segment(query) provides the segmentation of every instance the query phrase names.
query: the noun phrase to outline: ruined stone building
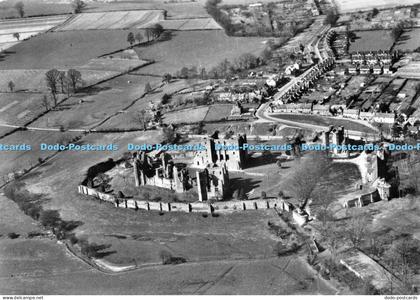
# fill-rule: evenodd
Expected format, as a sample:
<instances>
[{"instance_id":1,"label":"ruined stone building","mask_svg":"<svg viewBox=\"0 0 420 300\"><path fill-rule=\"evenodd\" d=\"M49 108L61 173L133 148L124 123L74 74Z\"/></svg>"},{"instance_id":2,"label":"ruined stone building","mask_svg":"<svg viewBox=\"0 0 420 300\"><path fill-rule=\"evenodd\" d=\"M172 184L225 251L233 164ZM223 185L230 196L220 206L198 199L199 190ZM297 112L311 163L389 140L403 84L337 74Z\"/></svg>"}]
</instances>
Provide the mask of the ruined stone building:
<instances>
[{"instance_id":1,"label":"ruined stone building","mask_svg":"<svg viewBox=\"0 0 420 300\"><path fill-rule=\"evenodd\" d=\"M193 161L193 168L208 168L226 166L227 170L232 171L236 171L244 169L246 165L247 155L247 150L243 149L243 145L247 143L246 134L240 135L236 138L223 139L207 137L204 142L207 151L196 152Z\"/></svg>"},{"instance_id":2,"label":"ruined stone building","mask_svg":"<svg viewBox=\"0 0 420 300\"><path fill-rule=\"evenodd\" d=\"M151 185L172 190L178 193L186 192L188 190L192 187L192 182L186 169L179 169L174 164L169 154L165 153L162 153L157 161L153 161L145 152L139 152L134 154L133 159L133 169L136 186Z\"/></svg>"},{"instance_id":3,"label":"ruined stone building","mask_svg":"<svg viewBox=\"0 0 420 300\"><path fill-rule=\"evenodd\" d=\"M229 179L228 170L224 164L220 167L206 168L202 171L196 171L197 187L199 201L216 200L221 200L225 198L227 192L227 188L229 184Z\"/></svg>"},{"instance_id":4,"label":"ruined stone building","mask_svg":"<svg viewBox=\"0 0 420 300\"><path fill-rule=\"evenodd\" d=\"M229 176L228 171L224 163L219 166L209 167L204 168L204 170L195 172L197 176L195 179L190 177L187 169L178 167L174 164L170 155L163 152L157 160L153 160L144 152L139 152L133 154L133 168L135 183L136 187L148 185L168 189L178 193L183 193L189 190L196 188L198 193L199 201L216 200L223 200L227 193L229 182Z\"/></svg>"},{"instance_id":5,"label":"ruined stone building","mask_svg":"<svg viewBox=\"0 0 420 300\"><path fill-rule=\"evenodd\" d=\"M348 143L348 139L345 133L345 129L342 126L337 128L332 126L327 131L323 131L320 136L321 142L324 145L336 145L338 146L343 145ZM337 155L346 156L350 155L348 151L343 151L336 148L332 148L332 154Z\"/></svg>"}]
</instances>

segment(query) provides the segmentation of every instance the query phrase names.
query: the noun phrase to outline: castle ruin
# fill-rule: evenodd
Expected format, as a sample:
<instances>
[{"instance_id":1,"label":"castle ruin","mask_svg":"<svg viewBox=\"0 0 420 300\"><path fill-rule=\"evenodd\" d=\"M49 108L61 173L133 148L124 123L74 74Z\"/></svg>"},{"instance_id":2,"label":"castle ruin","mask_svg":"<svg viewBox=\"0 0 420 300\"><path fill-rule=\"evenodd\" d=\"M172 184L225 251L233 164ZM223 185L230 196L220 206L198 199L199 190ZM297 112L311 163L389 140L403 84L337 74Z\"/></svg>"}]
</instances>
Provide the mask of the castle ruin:
<instances>
[{"instance_id":1,"label":"castle ruin","mask_svg":"<svg viewBox=\"0 0 420 300\"><path fill-rule=\"evenodd\" d=\"M208 168L226 166L227 170L232 171L238 171L244 169L246 165L247 155L247 151L243 149L243 145L247 143L246 134L240 135L236 138L223 139L210 137L205 139L205 143L206 151L197 152L193 160L193 168Z\"/></svg>"}]
</instances>

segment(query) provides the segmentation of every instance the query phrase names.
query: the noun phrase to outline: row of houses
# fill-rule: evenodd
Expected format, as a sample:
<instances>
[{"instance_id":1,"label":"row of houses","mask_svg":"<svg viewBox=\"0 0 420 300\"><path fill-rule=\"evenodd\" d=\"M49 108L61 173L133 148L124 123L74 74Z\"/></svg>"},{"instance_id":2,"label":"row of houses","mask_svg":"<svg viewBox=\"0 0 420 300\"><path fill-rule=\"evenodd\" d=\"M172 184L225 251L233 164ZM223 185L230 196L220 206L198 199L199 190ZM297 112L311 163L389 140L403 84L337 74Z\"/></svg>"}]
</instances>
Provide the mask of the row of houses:
<instances>
[{"instance_id":1,"label":"row of houses","mask_svg":"<svg viewBox=\"0 0 420 300\"><path fill-rule=\"evenodd\" d=\"M345 72L352 75L362 74L363 75L373 74L378 75L384 74L385 75L390 75L393 73L390 64L379 64L371 65L353 64L348 66L347 65Z\"/></svg>"},{"instance_id":2,"label":"row of houses","mask_svg":"<svg viewBox=\"0 0 420 300\"><path fill-rule=\"evenodd\" d=\"M358 120L362 120L370 122L380 123L387 124L394 124L396 117L394 113L369 112L365 112L358 109L349 109L344 106L346 105L336 105L332 106L320 105L321 104L316 105L309 103L293 103L291 104L273 105L269 105L269 111L272 113L285 113L308 114L316 115L333 116L341 116L347 118Z\"/></svg>"}]
</instances>

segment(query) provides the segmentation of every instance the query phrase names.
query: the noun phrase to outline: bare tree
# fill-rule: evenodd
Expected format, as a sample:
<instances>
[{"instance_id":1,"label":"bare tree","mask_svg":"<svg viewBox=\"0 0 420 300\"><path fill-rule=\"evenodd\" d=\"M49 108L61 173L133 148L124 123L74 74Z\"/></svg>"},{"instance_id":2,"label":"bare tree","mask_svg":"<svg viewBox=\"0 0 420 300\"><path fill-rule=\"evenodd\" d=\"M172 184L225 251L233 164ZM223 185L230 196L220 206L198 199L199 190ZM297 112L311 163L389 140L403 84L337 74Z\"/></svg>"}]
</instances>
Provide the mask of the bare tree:
<instances>
[{"instance_id":1,"label":"bare tree","mask_svg":"<svg viewBox=\"0 0 420 300\"><path fill-rule=\"evenodd\" d=\"M142 43L140 42L143 41L143 36L139 31L137 34L136 32L135 39L136 40L138 41L138 43Z\"/></svg>"},{"instance_id":2,"label":"bare tree","mask_svg":"<svg viewBox=\"0 0 420 300\"><path fill-rule=\"evenodd\" d=\"M146 38L148 43L153 36L153 29L151 28L147 28L146 27L145 32Z\"/></svg>"},{"instance_id":3,"label":"bare tree","mask_svg":"<svg viewBox=\"0 0 420 300\"><path fill-rule=\"evenodd\" d=\"M16 33L13 33L13 37L17 39L16 40L20 41L18 40L20 40L20 35L17 31Z\"/></svg>"},{"instance_id":4,"label":"bare tree","mask_svg":"<svg viewBox=\"0 0 420 300\"><path fill-rule=\"evenodd\" d=\"M10 91L10 92L14 92L15 86L15 85L13 81L9 81L8 83L8 87Z\"/></svg>"},{"instance_id":5,"label":"bare tree","mask_svg":"<svg viewBox=\"0 0 420 300\"><path fill-rule=\"evenodd\" d=\"M325 153L317 152L316 153L312 153L307 157L302 159L299 165L296 170L292 175L287 182L289 191L291 192L293 197L302 203L306 203L312 196L315 189L320 181L321 177L327 172L331 165L331 162Z\"/></svg>"},{"instance_id":6,"label":"bare tree","mask_svg":"<svg viewBox=\"0 0 420 300\"><path fill-rule=\"evenodd\" d=\"M405 293L413 293L413 288L414 276L415 272L419 267L418 255L420 248L418 242L407 236L401 238L392 242L391 246L385 251L384 256L386 262L391 268L395 273L399 279L403 284L402 288L403 288Z\"/></svg>"},{"instance_id":7,"label":"bare tree","mask_svg":"<svg viewBox=\"0 0 420 300\"><path fill-rule=\"evenodd\" d=\"M152 90L151 86L149 82L147 82L144 89L144 93L148 93L152 91Z\"/></svg>"},{"instance_id":8,"label":"bare tree","mask_svg":"<svg viewBox=\"0 0 420 300\"><path fill-rule=\"evenodd\" d=\"M75 92L76 94L78 84L82 82L82 77L80 72L74 69L69 69L67 72L67 78L72 88L74 94Z\"/></svg>"},{"instance_id":9,"label":"bare tree","mask_svg":"<svg viewBox=\"0 0 420 300\"><path fill-rule=\"evenodd\" d=\"M59 79L60 73L57 69L50 69L46 74L46 81L47 85L50 90L52 97L53 97L54 105L55 107L57 104L57 87Z\"/></svg>"},{"instance_id":10,"label":"bare tree","mask_svg":"<svg viewBox=\"0 0 420 300\"><path fill-rule=\"evenodd\" d=\"M369 223L368 216L362 213L357 209L353 208L350 213L348 210L349 217L346 221L345 228L346 226L345 234L351 242L355 248L359 248L364 239L368 236L369 232L369 228L368 227Z\"/></svg>"},{"instance_id":11,"label":"bare tree","mask_svg":"<svg viewBox=\"0 0 420 300\"><path fill-rule=\"evenodd\" d=\"M147 114L146 110L143 109L141 110L133 116L133 120L137 123L146 131L147 129L147 124L150 120L151 118L149 114Z\"/></svg>"},{"instance_id":12,"label":"bare tree","mask_svg":"<svg viewBox=\"0 0 420 300\"><path fill-rule=\"evenodd\" d=\"M72 4L74 11L75 14L81 13L84 8L86 7L86 3L83 2L85 1L79 0L74 0Z\"/></svg>"},{"instance_id":13,"label":"bare tree","mask_svg":"<svg viewBox=\"0 0 420 300\"><path fill-rule=\"evenodd\" d=\"M127 36L127 41L130 45L132 47L135 42L135 38L133 32L129 32Z\"/></svg>"},{"instance_id":14,"label":"bare tree","mask_svg":"<svg viewBox=\"0 0 420 300\"><path fill-rule=\"evenodd\" d=\"M25 13L24 10L24 6L23 2L20 1L18 2L14 5L14 7L16 10L18 14L21 18L23 18Z\"/></svg>"},{"instance_id":15,"label":"bare tree","mask_svg":"<svg viewBox=\"0 0 420 300\"><path fill-rule=\"evenodd\" d=\"M67 80L66 77L66 73L63 71L58 71L60 72L59 77L58 79L61 87L61 91L64 95L65 90L63 89L65 89L66 81Z\"/></svg>"},{"instance_id":16,"label":"bare tree","mask_svg":"<svg viewBox=\"0 0 420 300\"><path fill-rule=\"evenodd\" d=\"M49 104L48 97L45 95L43 95L42 101L42 105L43 105L46 111L50 110L49 109Z\"/></svg>"}]
</instances>

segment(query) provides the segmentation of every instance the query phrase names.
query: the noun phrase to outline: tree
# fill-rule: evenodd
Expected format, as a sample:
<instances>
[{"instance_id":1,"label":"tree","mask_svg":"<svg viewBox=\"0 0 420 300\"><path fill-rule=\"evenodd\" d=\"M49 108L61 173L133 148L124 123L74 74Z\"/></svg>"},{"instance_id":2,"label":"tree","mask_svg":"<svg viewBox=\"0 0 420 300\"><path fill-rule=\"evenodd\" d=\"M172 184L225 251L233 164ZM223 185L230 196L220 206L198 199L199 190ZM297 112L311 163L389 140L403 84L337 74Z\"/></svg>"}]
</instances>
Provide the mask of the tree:
<instances>
[{"instance_id":1,"label":"tree","mask_svg":"<svg viewBox=\"0 0 420 300\"><path fill-rule=\"evenodd\" d=\"M16 40L20 41L18 40L20 40L20 35L17 31L16 33L13 33L13 37L17 39Z\"/></svg>"},{"instance_id":2,"label":"tree","mask_svg":"<svg viewBox=\"0 0 420 300\"><path fill-rule=\"evenodd\" d=\"M147 129L147 124L150 120L151 119L149 114L147 114L146 110L142 109L135 115L134 120L140 124L144 131L148 130Z\"/></svg>"},{"instance_id":3,"label":"tree","mask_svg":"<svg viewBox=\"0 0 420 300\"><path fill-rule=\"evenodd\" d=\"M60 84L61 88L61 92L63 93L65 92L64 90L66 83L66 73L63 71L58 71L60 72L58 80Z\"/></svg>"},{"instance_id":4,"label":"tree","mask_svg":"<svg viewBox=\"0 0 420 300\"><path fill-rule=\"evenodd\" d=\"M144 89L144 93L148 93L152 91L152 90L151 86L149 82L147 82Z\"/></svg>"},{"instance_id":5,"label":"tree","mask_svg":"<svg viewBox=\"0 0 420 300\"><path fill-rule=\"evenodd\" d=\"M379 14L379 10L377 8L373 8L372 13L371 12L372 17L374 17Z\"/></svg>"},{"instance_id":6,"label":"tree","mask_svg":"<svg viewBox=\"0 0 420 300\"><path fill-rule=\"evenodd\" d=\"M133 32L129 32L127 37L127 41L130 45L132 47L135 42L135 38Z\"/></svg>"},{"instance_id":7,"label":"tree","mask_svg":"<svg viewBox=\"0 0 420 300\"><path fill-rule=\"evenodd\" d=\"M172 78L171 74L167 73L166 72L163 76L163 78L162 82L167 83L169 83L170 82Z\"/></svg>"},{"instance_id":8,"label":"tree","mask_svg":"<svg viewBox=\"0 0 420 300\"><path fill-rule=\"evenodd\" d=\"M82 82L82 77L80 72L74 69L69 69L67 72L67 79L72 88L73 92L76 93L78 84Z\"/></svg>"},{"instance_id":9,"label":"tree","mask_svg":"<svg viewBox=\"0 0 420 300\"><path fill-rule=\"evenodd\" d=\"M152 28L152 32L154 37L155 38L159 37L164 31L164 30L161 24L157 23L155 24L154 24Z\"/></svg>"},{"instance_id":10,"label":"tree","mask_svg":"<svg viewBox=\"0 0 420 300\"><path fill-rule=\"evenodd\" d=\"M86 7L86 3L83 2L85 1L79 0L74 0L72 4L73 9L75 14L81 13L84 8Z\"/></svg>"},{"instance_id":11,"label":"tree","mask_svg":"<svg viewBox=\"0 0 420 300\"><path fill-rule=\"evenodd\" d=\"M139 31L137 34L136 32L135 39L136 40L138 41L138 43L141 43L142 39L143 41L143 36Z\"/></svg>"},{"instance_id":12,"label":"tree","mask_svg":"<svg viewBox=\"0 0 420 300\"><path fill-rule=\"evenodd\" d=\"M24 10L24 6L23 2L20 1L18 2L14 5L14 7L16 10L18 14L21 18L23 18L25 13Z\"/></svg>"},{"instance_id":13,"label":"tree","mask_svg":"<svg viewBox=\"0 0 420 300\"><path fill-rule=\"evenodd\" d=\"M153 29L151 28L147 28L145 29L145 33L147 41L148 42L149 42L153 35Z\"/></svg>"},{"instance_id":14,"label":"tree","mask_svg":"<svg viewBox=\"0 0 420 300\"><path fill-rule=\"evenodd\" d=\"M334 9L332 9L327 12L326 18L324 22L326 24L328 24L332 26L336 25L336 23L339 17L337 13Z\"/></svg>"},{"instance_id":15,"label":"tree","mask_svg":"<svg viewBox=\"0 0 420 300\"><path fill-rule=\"evenodd\" d=\"M15 88L15 85L13 81L9 81L8 84L8 85L10 92L13 92Z\"/></svg>"},{"instance_id":16,"label":"tree","mask_svg":"<svg viewBox=\"0 0 420 300\"><path fill-rule=\"evenodd\" d=\"M298 165L295 171L289 178L288 182L290 191L293 197L302 203L307 202L313 195L315 189L320 181L321 177L327 172L331 165L331 161L325 153L319 152L312 153L300 161L300 165Z\"/></svg>"},{"instance_id":17,"label":"tree","mask_svg":"<svg viewBox=\"0 0 420 300\"><path fill-rule=\"evenodd\" d=\"M399 22L391 31L391 33L390 33L393 40L395 42L397 41L404 31L404 26L402 22Z\"/></svg>"},{"instance_id":18,"label":"tree","mask_svg":"<svg viewBox=\"0 0 420 300\"><path fill-rule=\"evenodd\" d=\"M171 96L170 95L165 93L162 97L161 100L161 104L163 105L168 104L171 98Z\"/></svg>"},{"instance_id":19,"label":"tree","mask_svg":"<svg viewBox=\"0 0 420 300\"><path fill-rule=\"evenodd\" d=\"M404 286L402 287L405 291L405 293L412 293L414 275L419 268L419 262L418 255L420 248L417 242L409 236L405 236L393 241L391 245L385 252L383 256L385 261L391 268L395 272L397 276L402 282Z\"/></svg>"},{"instance_id":20,"label":"tree","mask_svg":"<svg viewBox=\"0 0 420 300\"><path fill-rule=\"evenodd\" d=\"M56 227L60 224L61 220L59 213L57 210L45 210L41 212L39 220L43 226L52 228Z\"/></svg>"},{"instance_id":21,"label":"tree","mask_svg":"<svg viewBox=\"0 0 420 300\"><path fill-rule=\"evenodd\" d=\"M54 106L58 105L57 104L57 86L60 74L60 72L56 69L50 69L46 74L46 79L47 87L49 88L54 101Z\"/></svg>"},{"instance_id":22,"label":"tree","mask_svg":"<svg viewBox=\"0 0 420 300\"><path fill-rule=\"evenodd\" d=\"M48 97L45 95L43 95L42 102L43 107L44 105L45 111L47 111L49 110L49 104Z\"/></svg>"},{"instance_id":23,"label":"tree","mask_svg":"<svg viewBox=\"0 0 420 300\"><path fill-rule=\"evenodd\" d=\"M169 143L173 143L175 142L177 138L177 134L175 130L176 129L174 129L170 127L167 127L163 128L163 135L165 139L165 142Z\"/></svg>"},{"instance_id":24,"label":"tree","mask_svg":"<svg viewBox=\"0 0 420 300\"><path fill-rule=\"evenodd\" d=\"M355 248L359 248L361 244L369 232L368 229L368 217L364 214L357 210L355 210L350 214L350 218L346 219L346 227L345 234L351 242Z\"/></svg>"}]
</instances>

